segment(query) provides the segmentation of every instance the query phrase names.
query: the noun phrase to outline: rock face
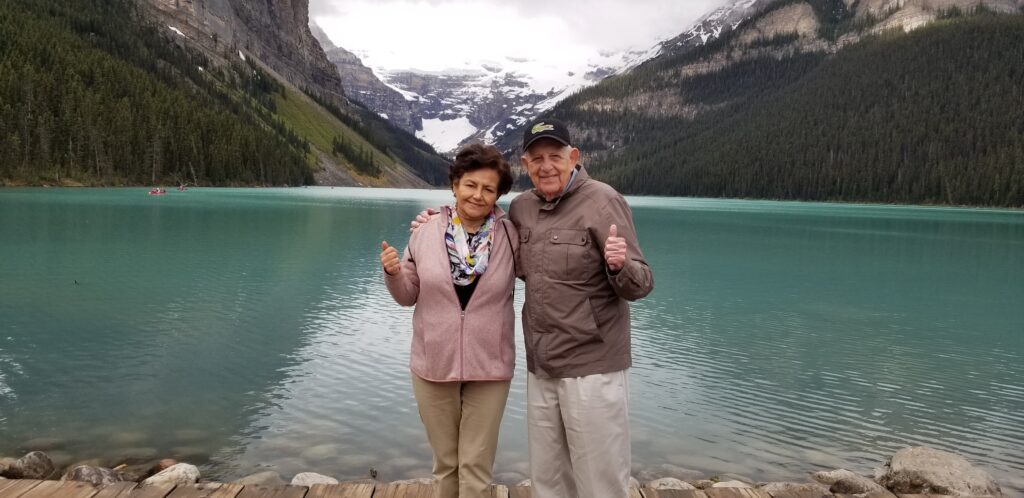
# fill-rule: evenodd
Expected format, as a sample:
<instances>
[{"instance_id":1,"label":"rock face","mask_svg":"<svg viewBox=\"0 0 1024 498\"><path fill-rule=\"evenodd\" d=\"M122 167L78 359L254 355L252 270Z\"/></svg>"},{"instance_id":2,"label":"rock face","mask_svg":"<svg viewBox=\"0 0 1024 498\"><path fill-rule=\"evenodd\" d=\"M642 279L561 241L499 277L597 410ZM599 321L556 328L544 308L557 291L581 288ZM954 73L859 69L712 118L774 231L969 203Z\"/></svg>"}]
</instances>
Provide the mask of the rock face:
<instances>
[{"instance_id":1,"label":"rock face","mask_svg":"<svg viewBox=\"0 0 1024 498\"><path fill-rule=\"evenodd\" d=\"M21 458L9 464L7 468L3 472L3 477L15 479L36 479L41 480L46 479L53 474L55 469L54 465L50 459L45 453L38 451L34 451L27 454Z\"/></svg>"},{"instance_id":2,"label":"rock face","mask_svg":"<svg viewBox=\"0 0 1024 498\"><path fill-rule=\"evenodd\" d=\"M415 112L416 103L405 98L402 94L379 79L369 67L365 66L359 57L344 48L335 46L325 32L313 22L310 26L313 35L323 48L330 62L337 68L348 97L383 116L396 126L413 134L422 127L420 118Z\"/></svg>"},{"instance_id":3,"label":"rock face","mask_svg":"<svg viewBox=\"0 0 1024 498\"><path fill-rule=\"evenodd\" d=\"M964 458L958 455L926 447L914 447L903 449L897 452L884 467L875 472L878 483L896 493L905 494L931 494L963 496L1001 495L1001 489L992 476L983 470L974 467Z\"/></svg>"},{"instance_id":4,"label":"rock face","mask_svg":"<svg viewBox=\"0 0 1024 498\"><path fill-rule=\"evenodd\" d=\"M110 469L93 466L83 465L79 465L69 471L63 478L64 480L88 482L97 486L106 486L121 481L119 475Z\"/></svg>"},{"instance_id":5,"label":"rock face","mask_svg":"<svg viewBox=\"0 0 1024 498\"><path fill-rule=\"evenodd\" d=\"M310 486L314 484L338 484L338 480L334 478L320 474L311 472L303 472L294 476L290 484L294 486Z\"/></svg>"},{"instance_id":6,"label":"rock face","mask_svg":"<svg viewBox=\"0 0 1024 498\"><path fill-rule=\"evenodd\" d=\"M773 496L777 495L800 496L808 498L829 498L831 495L827 487L818 484L808 483L784 482L773 482L758 487Z\"/></svg>"},{"instance_id":7,"label":"rock face","mask_svg":"<svg viewBox=\"0 0 1024 498\"><path fill-rule=\"evenodd\" d=\"M185 463L178 463L143 481L142 485L146 486L151 485L165 485L192 484L198 481L200 474L199 470L196 466Z\"/></svg>"},{"instance_id":8,"label":"rock face","mask_svg":"<svg viewBox=\"0 0 1024 498\"><path fill-rule=\"evenodd\" d=\"M886 489L874 481L866 477L844 469L817 472L812 475L814 479L830 486L829 489L832 493L849 494L872 493L882 493L889 494Z\"/></svg>"},{"instance_id":9,"label":"rock face","mask_svg":"<svg viewBox=\"0 0 1024 498\"><path fill-rule=\"evenodd\" d=\"M313 36L308 25L308 0L276 0L254 1L232 0L143 0L166 26L175 28L194 45L216 58L239 60L246 54L253 55L291 82L300 87L304 86L329 98L341 99L344 94L342 83L337 71Z\"/></svg>"},{"instance_id":10,"label":"rock face","mask_svg":"<svg viewBox=\"0 0 1024 498\"><path fill-rule=\"evenodd\" d=\"M736 480L726 481L718 482L712 485L713 488L751 488L752 486L744 482Z\"/></svg>"}]
</instances>

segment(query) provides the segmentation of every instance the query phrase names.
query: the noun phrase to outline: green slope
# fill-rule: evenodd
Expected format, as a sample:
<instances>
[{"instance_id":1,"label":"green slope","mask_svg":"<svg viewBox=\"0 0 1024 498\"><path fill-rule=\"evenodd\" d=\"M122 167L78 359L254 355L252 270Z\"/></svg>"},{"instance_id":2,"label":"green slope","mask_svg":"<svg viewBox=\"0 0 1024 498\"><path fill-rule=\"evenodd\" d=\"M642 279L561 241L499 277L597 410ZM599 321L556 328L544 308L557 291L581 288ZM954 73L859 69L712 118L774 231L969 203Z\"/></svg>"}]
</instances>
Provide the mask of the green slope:
<instances>
[{"instance_id":1,"label":"green slope","mask_svg":"<svg viewBox=\"0 0 1024 498\"><path fill-rule=\"evenodd\" d=\"M328 112L312 99L280 83L252 61L216 67L201 53L180 43L180 39L151 25L131 0L9 0L0 4L0 184L55 184L121 185L189 183L205 185L295 185L312 183L318 167L316 149L352 169L353 176L367 184L387 184L390 177L381 173L409 169L429 182L436 182L446 163L421 141L404 139L401 132L356 108ZM337 139L363 147L375 167L369 168L332 147Z\"/></svg>"},{"instance_id":2,"label":"green slope","mask_svg":"<svg viewBox=\"0 0 1024 498\"><path fill-rule=\"evenodd\" d=\"M943 20L907 34L888 34L863 40L832 55L810 54L746 61L709 74L687 78L678 76L678 68L710 53L686 54L645 66L627 76L611 79L566 100L551 112L581 129L583 151L591 153L589 168L598 176L631 193L729 197L1009 206L1024 206L1024 15L981 15ZM640 95L671 95L686 103L702 105L702 111L694 115L657 115L644 106L611 112L598 110L595 103Z\"/></svg>"}]
</instances>

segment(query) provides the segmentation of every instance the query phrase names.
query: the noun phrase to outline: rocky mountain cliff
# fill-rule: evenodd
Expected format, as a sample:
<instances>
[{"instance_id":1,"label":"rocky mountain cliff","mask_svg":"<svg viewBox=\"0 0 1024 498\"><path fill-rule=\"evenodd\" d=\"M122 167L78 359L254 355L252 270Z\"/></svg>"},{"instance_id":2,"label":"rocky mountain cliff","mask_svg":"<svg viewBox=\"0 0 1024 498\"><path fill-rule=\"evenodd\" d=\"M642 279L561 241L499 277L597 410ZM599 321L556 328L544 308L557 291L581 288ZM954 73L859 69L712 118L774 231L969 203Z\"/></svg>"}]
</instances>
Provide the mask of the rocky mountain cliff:
<instances>
[{"instance_id":1,"label":"rocky mountain cliff","mask_svg":"<svg viewBox=\"0 0 1024 498\"><path fill-rule=\"evenodd\" d=\"M422 127L421 115L417 111L417 106L414 99L409 99L397 90L387 85L376 76L371 69L363 64L359 57L344 48L336 46L316 23L311 23L310 28L313 35L323 48L329 60L337 69L349 97L382 116L396 126L412 134Z\"/></svg>"},{"instance_id":2,"label":"rocky mountain cliff","mask_svg":"<svg viewBox=\"0 0 1024 498\"><path fill-rule=\"evenodd\" d=\"M316 92L332 99L338 99L344 95L343 85L337 71L312 35L308 26L308 0L278 0L254 2L225 0L141 0L160 21L177 34L187 38L193 46L200 47L211 56L219 58L236 56L243 59L248 54L255 57L296 86Z\"/></svg>"},{"instance_id":3,"label":"rocky mountain cliff","mask_svg":"<svg viewBox=\"0 0 1024 498\"><path fill-rule=\"evenodd\" d=\"M257 64L283 83L294 99L285 98L281 117L287 126L312 145L311 157L316 164L316 178L320 184L343 185L424 186L442 177L443 161L428 145L416 139L411 133L417 122L410 112L402 107L403 100L398 92L389 95L375 86L379 81L349 53L332 46L334 63L311 31L308 12L308 0L270 0L255 2L236 0L140 0L148 13L174 38L203 51L215 66L243 61ZM382 93L380 101L352 99L353 93L364 97L369 89ZM360 104L364 101L385 106L394 116L382 111L375 113ZM339 67L345 70L345 79L339 73Z\"/></svg>"}]
</instances>

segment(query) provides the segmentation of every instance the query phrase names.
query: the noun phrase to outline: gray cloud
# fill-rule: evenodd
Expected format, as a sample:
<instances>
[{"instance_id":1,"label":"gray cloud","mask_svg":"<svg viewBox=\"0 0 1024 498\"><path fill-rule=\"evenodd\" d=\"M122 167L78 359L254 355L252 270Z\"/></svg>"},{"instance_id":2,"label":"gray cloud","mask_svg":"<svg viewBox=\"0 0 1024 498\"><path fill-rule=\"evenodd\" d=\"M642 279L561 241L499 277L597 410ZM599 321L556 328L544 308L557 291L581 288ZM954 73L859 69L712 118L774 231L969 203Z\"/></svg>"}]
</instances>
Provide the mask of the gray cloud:
<instances>
[{"instance_id":1,"label":"gray cloud","mask_svg":"<svg viewBox=\"0 0 1024 498\"><path fill-rule=\"evenodd\" d=\"M559 18L568 25L573 37L590 46L611 49L646 43L653 35L672 36L685 30L697 19L710 10L725 3L725 0L557 0L557 3L550 0L473 0L472 5L486 11L489 6L518 9L523 18L550 16ZM310 0L310 12L312 17L325 16L344 16L353 0ZM495 19L499 31L515 37L518 32L525 36L529 33L530 26L501 25L501 19ZM417 0L435 5L456 3L450 0ZM397 9L402 2L397 0L374 0L375 4L395 3Z\"/></svg>"}]
</instances>

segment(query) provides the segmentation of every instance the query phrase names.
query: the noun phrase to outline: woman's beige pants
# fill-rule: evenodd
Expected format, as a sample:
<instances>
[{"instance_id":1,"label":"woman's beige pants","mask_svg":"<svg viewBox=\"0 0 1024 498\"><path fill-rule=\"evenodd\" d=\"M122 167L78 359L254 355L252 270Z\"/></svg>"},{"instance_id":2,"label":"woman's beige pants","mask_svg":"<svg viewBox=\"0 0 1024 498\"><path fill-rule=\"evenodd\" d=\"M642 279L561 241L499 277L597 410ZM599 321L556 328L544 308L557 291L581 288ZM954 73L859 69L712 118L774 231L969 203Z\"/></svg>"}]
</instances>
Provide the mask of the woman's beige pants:
<instances>
[{"instance_id":1,"label":"woman's beige pants","mask_svg":"<svg viewBox=\"0 0 1024 498\"><path fill-rule=\"evenodd\" d=\"M437 482L435 498L488 498L500 424L506 403L511 381L429 382L412 373L413 386L421 419L426 429L428 439L433 451L433 476Z\"/></svg>"}]
</instances>

